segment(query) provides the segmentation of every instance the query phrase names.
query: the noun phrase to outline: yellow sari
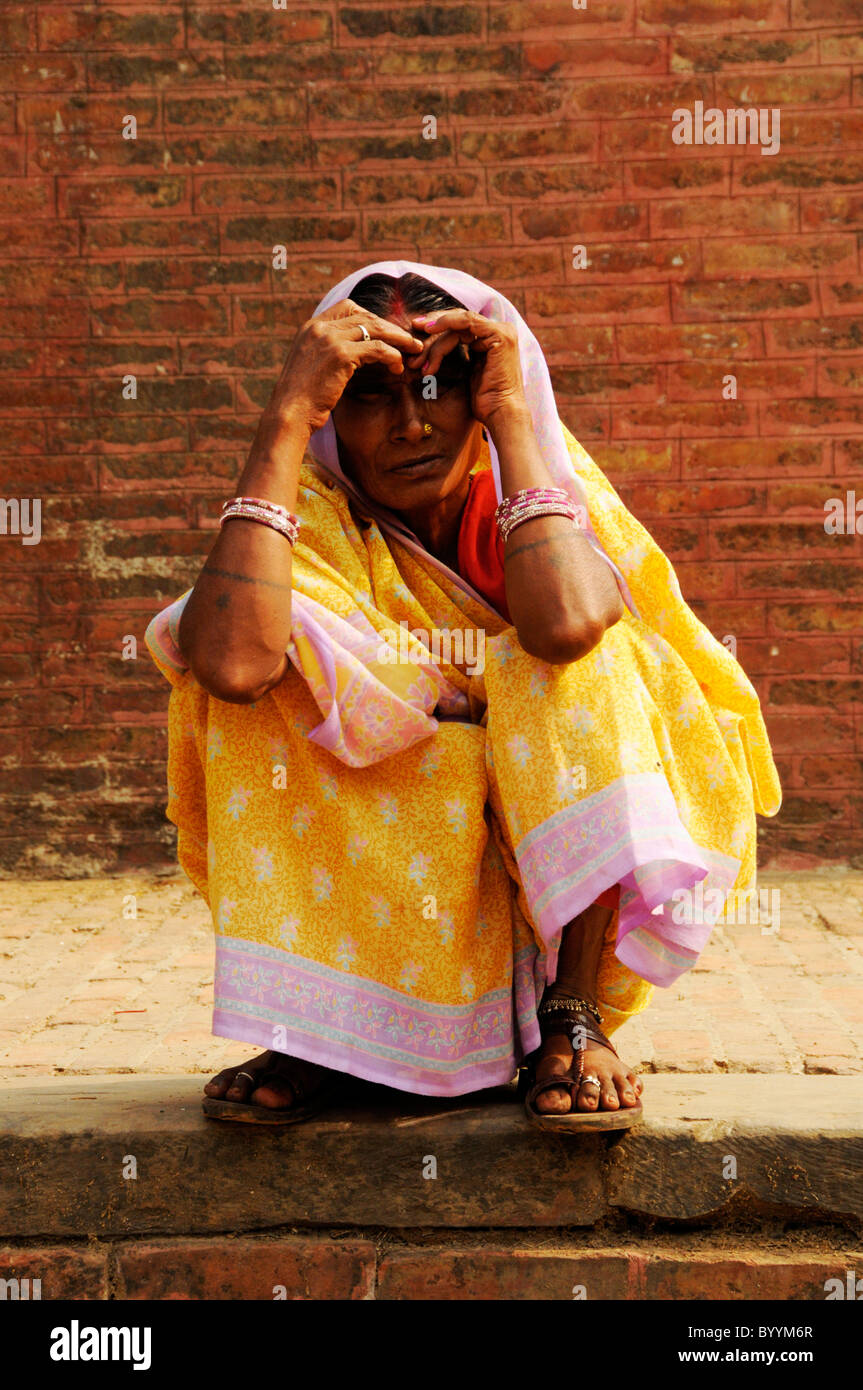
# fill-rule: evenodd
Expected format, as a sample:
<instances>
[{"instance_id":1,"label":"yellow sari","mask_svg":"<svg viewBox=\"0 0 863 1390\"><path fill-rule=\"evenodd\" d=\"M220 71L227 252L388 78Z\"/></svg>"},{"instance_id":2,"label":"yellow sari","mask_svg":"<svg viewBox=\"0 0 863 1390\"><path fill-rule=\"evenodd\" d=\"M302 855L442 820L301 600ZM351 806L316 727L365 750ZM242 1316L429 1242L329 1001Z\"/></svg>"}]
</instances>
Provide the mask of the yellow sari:
<instances>
[{"instance_id":1,"label":"yellow sari","mask_svg":"<svg viewBox=\"0 0 863 1390\"><path fill-rule=\"evenodd\" d=\"M168 815L179 828L179 861L211 905L216 933L214 1032L409 1091L451 1096L506 1082L539 1040L536 1011L546 981L554 978L562 928L604 890L620 883L620 907L608 927L598 978L598 1000L608 1034L646 1006L654 984L668 985L695 962L713 923L668 909L698 883L725 890L751 888L755 872L755 813L775 814L780 790L756 694L737 662L685 606L669 561L626 509L596 465L564 426L569 457L586 493L595 534L626 580L634 605L584 660L552 667L525 654L512 627L473 591L357 513L343 490L304 465L298 507L302 528L294 554L294 629L286 678L254 706L229 705L206 694L185 667L175 642L184 597L152 621L147 638L154 659L171 683ZM430 637L402 635L417 661L392 660L392 634L453 632L484 645L484 664L432 658ZM490 466L487 446L476 467Z\"/></svg>"}]
</instances>

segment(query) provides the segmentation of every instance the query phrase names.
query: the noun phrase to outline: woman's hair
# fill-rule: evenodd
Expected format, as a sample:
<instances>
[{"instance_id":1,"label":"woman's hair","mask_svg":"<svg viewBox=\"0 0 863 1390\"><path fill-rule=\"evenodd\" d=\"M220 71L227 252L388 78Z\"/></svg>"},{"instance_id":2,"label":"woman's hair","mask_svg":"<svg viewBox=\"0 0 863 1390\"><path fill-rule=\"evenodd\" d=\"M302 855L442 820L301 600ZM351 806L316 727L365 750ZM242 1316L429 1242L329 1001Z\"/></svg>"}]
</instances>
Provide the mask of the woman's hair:
<instances>
[{"instance_id":1,"label":"woman's hair","mask_svg":"<svg viewBox=\"0 0 863 1390\"><path fill-rule=\"evenodd\" d=\"M410 315L435 312L450 308L466 308L461 302L416 273L408 272L398 278L382 273L374 273L361 280L350 293L349 298L361 307L384 318L403 311Z\"/></svg>"}]
</instances>

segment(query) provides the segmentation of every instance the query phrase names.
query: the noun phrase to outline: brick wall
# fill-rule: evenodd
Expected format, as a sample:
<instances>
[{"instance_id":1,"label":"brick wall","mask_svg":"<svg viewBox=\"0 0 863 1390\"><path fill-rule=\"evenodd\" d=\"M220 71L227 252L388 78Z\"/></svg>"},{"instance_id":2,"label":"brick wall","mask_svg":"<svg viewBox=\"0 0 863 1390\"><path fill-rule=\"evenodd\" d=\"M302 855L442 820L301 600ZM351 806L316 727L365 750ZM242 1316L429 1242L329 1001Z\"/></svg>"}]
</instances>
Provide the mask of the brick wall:
<instances>
[{"instance_id":1,"label":"brick wall","mask_svg":"<svg viewBox=\"0 0 863 1390\"><path fill-rule=\"evenodd\" d=\"M562 415L676 562L685 593L717 637L731 636L764 701L787 797L779 819L763 823L764 862L863 857L861 539L824 532L824 501L863 484L863 283L858 264L863 223L863 11L858 0L595 0L540 3L298 4L274 11L268 0L0 4L0 424L2 496L42 498L42 541L0 535L3 788L2 871L85 873L171 858L170 830L163 821L166 687L145 656L123 659L153 612L191 583L294 331L328 287L356 266L389 255L457 265L494 283L524 311L549 356ZM780 108L782 149L673 144L672 111L693 105ZM289 268L273 270L272 246L287 243ZM122 398L125 375L137 376L137 400ZM737 377L737 399L723 399L723 377ZM422 138L425 116L437 117L437 139ZM585 245L589 267L573 267L574 245ZM137 118L137 139L122 138L125 117Z\"/></svg>"}]
</instances>

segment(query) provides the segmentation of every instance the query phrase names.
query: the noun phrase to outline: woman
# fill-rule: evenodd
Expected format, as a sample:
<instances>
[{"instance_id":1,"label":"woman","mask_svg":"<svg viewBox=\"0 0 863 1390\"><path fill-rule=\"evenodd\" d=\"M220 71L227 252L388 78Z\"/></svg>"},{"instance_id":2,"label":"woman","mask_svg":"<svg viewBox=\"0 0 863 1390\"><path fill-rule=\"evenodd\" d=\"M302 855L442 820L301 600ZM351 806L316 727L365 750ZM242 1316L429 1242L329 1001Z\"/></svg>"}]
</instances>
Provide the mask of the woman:
<instances>
[{"instance_id":1,"label":"woman","mask_svg":"<svg viewBox=\"0 0 863 1390\"><path fill-rule=\"evenodd\" d=\"M214 1032L265 1048L263 1054L219 1074L205 1088L204 1112L219 1118L291 1123L324 1106L345 1073L417 1093L453 1096L507 1082L524 1062L527 1116L541 1128L623 1127L641 1118L640 1080L619 1058L608 1036L695 963L717 916L690 908L696 883L723 890L751 887L755 868L755 812L775 814L781 795L756 695L739 666L683 603L671 566L560 420L540 346L508 299L463 272L407 262L379 262L349 276L327 295L296 336L213 548L193 589L151 623L147 642L171 685L168 813L179 828L179 859L213 909L217 948Z\"/></svg>"}]
</instances>

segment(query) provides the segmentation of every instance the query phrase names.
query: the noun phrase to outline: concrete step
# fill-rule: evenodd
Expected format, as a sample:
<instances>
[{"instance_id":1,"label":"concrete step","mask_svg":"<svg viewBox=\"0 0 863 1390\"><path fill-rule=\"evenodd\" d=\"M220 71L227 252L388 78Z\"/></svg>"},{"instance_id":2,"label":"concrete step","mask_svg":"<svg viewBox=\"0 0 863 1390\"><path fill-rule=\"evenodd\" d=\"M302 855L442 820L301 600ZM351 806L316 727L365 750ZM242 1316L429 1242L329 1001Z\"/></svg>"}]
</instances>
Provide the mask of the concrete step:
<instances>
[{"instance_id":1,"label":"concrete step","mask_svg":"<svg viewBox=\"0 0 863 1390\"><path fill-rule=\"evenodd\" d=\"M13 1083L0 1093L0 1238L9 1241L253 1233L305 1228L395 1232L514 1231L541 1233L564 1228L632 1229L657 1222L767 1232L782 1227L832 1227L859 1234L863 1220L863 1076L657 1074L645 1077L645 1124L613 1137L545 1134L529 1127L514 1092L506 1088L452 1101L415 1097L357 1083L350 1101L312 1121L279 1130L209 1121L200 1112L201 1076L124 1076Z\"/></svg>"}]
</instances>

